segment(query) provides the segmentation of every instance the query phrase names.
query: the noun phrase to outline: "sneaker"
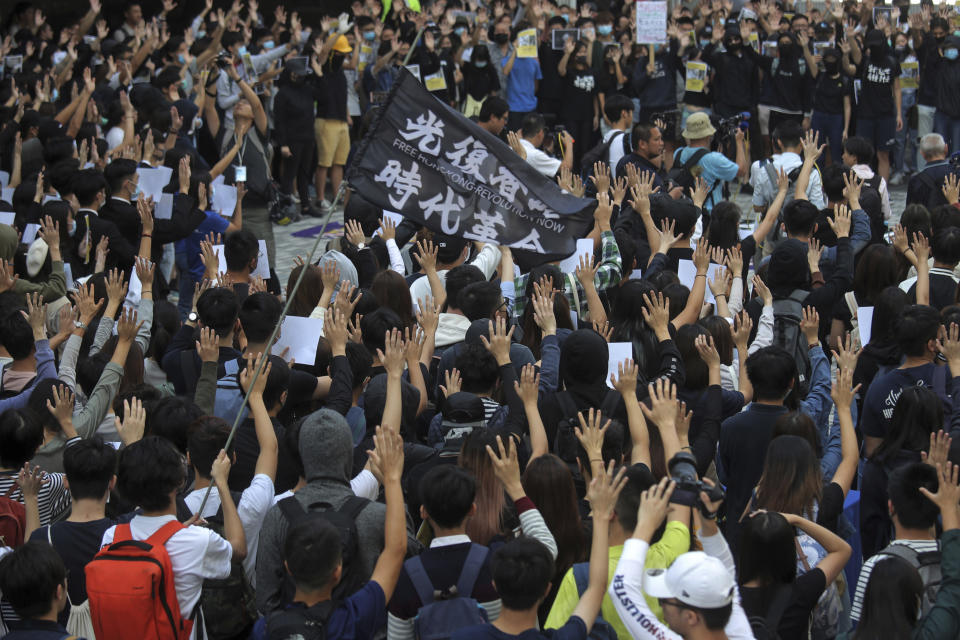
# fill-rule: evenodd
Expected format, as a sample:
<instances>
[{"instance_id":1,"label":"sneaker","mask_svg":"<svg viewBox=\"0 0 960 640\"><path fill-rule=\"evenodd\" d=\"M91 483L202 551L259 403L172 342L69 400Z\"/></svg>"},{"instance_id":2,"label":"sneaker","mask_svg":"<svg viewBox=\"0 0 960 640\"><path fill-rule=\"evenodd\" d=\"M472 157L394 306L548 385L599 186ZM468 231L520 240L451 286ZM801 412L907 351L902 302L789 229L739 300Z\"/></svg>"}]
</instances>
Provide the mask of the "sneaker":
<instances>
[{"instance_id":1,"label":"sneaker","mask_svg":"<svg viewBox=\"0 0 960 640\"><path fill-rule=\"evenodd\" d=\"M301 210L301 215L305 217L318 218L325 216L325 212L314 207L309 206Z\"/></svg>"},{"instance_id":2,"label":"sneaker","mask_svg":"<svg viewBox=\"0 0 960 640\"><path fill-rule=\"evenodd\" d=\"M316 203L316 207L319 209L324 210L324 211L330 208L331 204L331 202L326 199L323 199L323 200Z\"/></svg>"},{"instance_id":3,"label":"sneaker","mask_svg":"<svg viewBox=\"0 0 960 640\"><path fill-rule=\"evenodd\" d=\"M293 202L297 204L300 204L301 200L299 196L297 194L293 194L290 196Z\"/></svg>"},{"instance_id":4,"label":"sneaker","mask_svg":"<svg viewBox=\"0 0 960 640\"><path fill-rule=\"evenodd\" d=\"M273 221L280 226L286 226L290 224L294 221L289 215L285 214Z\"/></svg>"},{"instance_id":5,"label":"sneaker","mask_svg":"<svg viewBox=\"0 0 960 640\"><path fill-rule=\"evenodd\" d=\"M902 185L905 181L905 177L903 173L898 171L890 178L889 184L892 186L898 186Z\"/></svg>"}]
</instances>

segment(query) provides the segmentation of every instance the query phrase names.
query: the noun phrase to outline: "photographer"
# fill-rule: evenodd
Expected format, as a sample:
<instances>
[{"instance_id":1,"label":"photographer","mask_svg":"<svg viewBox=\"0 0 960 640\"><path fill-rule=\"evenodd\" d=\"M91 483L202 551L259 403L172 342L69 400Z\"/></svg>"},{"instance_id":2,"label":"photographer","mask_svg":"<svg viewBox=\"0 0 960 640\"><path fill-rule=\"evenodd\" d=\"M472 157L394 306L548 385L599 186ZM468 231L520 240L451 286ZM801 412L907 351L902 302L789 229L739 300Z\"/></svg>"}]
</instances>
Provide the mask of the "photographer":
<instances>
[{"instance_id":1,"label":"photographer","mask_svg":"<svg viewBox=\"0 0 960 640\"><path fill-rule=\"evenodd\" d=\"M710 151L714 136L717 132L706 113L701 112L692 114L688 119L686 127L681 134L687 142L687 146L678 148L673 155L673 165L675 171L681 168L705 180L711 189L703 208L705 212L711 211L714 205L724 199L723 188L725 182L746 178L749 171L749 153L746 147L744 131L738 127L735 134L736 162L730 161L722 152ZM693 167L687 168L686 163L701 149L707 150ZM693 173L698 169L699 173Z\"/></svg>"},{"instance_id":2,"label":"photographer","mask_svg":"<svg viewBox=\"0 0 960 640\"><path fill-rule=\"evenodd\" d=\"M540 147L544 144L547 133L544 117L538 113L529 113L524 116L522 123L520 143L526 153L526 161L543 175L551 179L556 176L561 167L569 169L573 169L574 140L566 130L562 130L557 134L561 143L562 160L555 158L542 151Z\"/></svg>"}]
</instances>

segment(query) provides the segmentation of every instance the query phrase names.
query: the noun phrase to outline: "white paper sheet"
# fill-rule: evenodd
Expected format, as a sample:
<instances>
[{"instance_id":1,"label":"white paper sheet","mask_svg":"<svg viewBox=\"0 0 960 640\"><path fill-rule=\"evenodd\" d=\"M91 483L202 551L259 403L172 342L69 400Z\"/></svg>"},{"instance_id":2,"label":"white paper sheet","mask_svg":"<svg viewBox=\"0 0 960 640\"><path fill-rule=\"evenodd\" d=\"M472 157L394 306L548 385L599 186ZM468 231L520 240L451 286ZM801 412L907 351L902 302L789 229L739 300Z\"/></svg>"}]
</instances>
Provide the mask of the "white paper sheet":
<instances>
[{"instance_id":1,"label":"white paper sheet","mask_svg":"<svg viewBox=\"0 0 960 640\"><path fill-rule=\"evenodd\" d=\"M14 225L15 217L15 212L11 211L2 211L0 214L0 223L12 226Z\"/></svg>"},{"instance_id":2,"label":"white paper sheet","mask_svg":"<svg viewBox=\"0 0 960 640\"><path fill-rule=\"evenodd\" d=\"M15 190L15 188L8 187L4 187L0 196L5 201L12 204L13 197Z\"/></svg>"},{"instance_id":3,"label":"white paper sheet","mask_svg":"<svg viewBox=\"0 0 960 640\"><path fill-rule=\"evenodd\" d=\"M874 308L872 305L867 307L857 307L857 313L858 329L859 329L861 345L866 346L870 341L872 333L872 320Z\"/></svg>"},{"instance_id":4,"label":"white paper sheet","mask_svg":"<svg viewBox=\"0 0 960 640\"><path fill-rule=\"evenodd\" d=\"M635 269L631 271L629 278L630 279L642 279L643 270L639 269Z\"/></svg>"},{"instance_id":5,"label":"white paper sheet","mask_svg":"<svg viewBox=\"0 0 960 640\"><path fill-rule=\"evenodd\" d=\"M270 353L280 356L285 348L290 347L286 359L294 359L297 363L311 366L315 364L317 346L322 332L322 320L318 318L311 318L288 316L284 319L281 329L280 334Z\"/></svg>"},{"instance_id":6,"label":"white paper sheet","mask_svg":"<svg viewBox=\"0 0 960 640\"><path fill-rule=\"evenodd\" d=\"M391 220L395 226L399 226L404 218L401 214L396 212L387 210L383 210L382 218L385 220ZM380 230L379 228L374 232L374 236L380 236Z\"/></svg>"},{"instance_id":7,"label":"white paper sheet","mask_svg":"<svg viewBox=\"0 0 960 640\"><path fill-rule=\"evenodd\" d=\"M36 239L40 226L35 223L27 223L23 232L21 241L23 244L30 245Z\"/></svg>"},{"instance_id":8,"label":"white paper sheet","mask_svg":"<svg viewBox=\"0 0 960 640\"><path fill-rule=\"evenodd\" d=\"M579 265L579 258L582 254L589 258L592 257L594 244L592 239L577 239L576 252L561 261L558 265L561 272L573 274Z\"/></svg>"},{"instance_id":9,"label":"white paper sheet","mask_svg":"<svg viewBox=\"0 0 960 640\"><path fill-rule=\"evenodd\" d=\"M217 185L214 189L214 195L212 205L212 209L223 216L230 217L234 215L237 199L237 191L236 187L227 185Z\"/></svg>"},{"instance_id":10,"label":"white paper sheet","mask_svg":"<svg viewBox=\"0 0 960 640\"><path fill-rule=\"evenodd\" d=\"M618 365L624 361L633 358L632 343L628 342L612 342L608 344L609 355L608 362L608 369L606 379L606 383L609 388L614 388L609 379L611 374L618 374Z\"/></svg>"},{"instance_id":11,"label":"white paper sheet","mask_svg":"<svg viewBox=\"0 0 960 640\"><path fill-rule=\"evenodd\" d=\"M265 240L258 240L259 250L259 254L257 267L251 275L254 276L259 276L267 280L270 276L268 255ZM222 244L213 246L213 251L219 254L219 266L218 268L220 273L226 273L227 269L224 247Z\"/></svg>"},{"instance_id":12,"label":"white paper sheet","mask_svg":"<svg viewBox=\"0 0 960 640\"><path fill-rule=\"evenodd\" d=\"M63 266L64 266L64 271L66 286L67 291L72 291L76 290L76 284L73 279L72 272L72 268L69 262L65 262Z\"/></svg>"},{"instance_id":13,"label":"white paper sheet","mask_svg":"<svg viewBox=\"0 0 960 640\"><path fill-rule=\"evenodd\" d=\"M691 260L684 260L682 259L678 261L678 276L681 283L692 290L696 278L697 272L696 268ZM714 297L709 287L709 282L712 281L718 269L721 269L723 265L711 263L708 269L704 301L709 304L714 302Z\"/></svg>"},{"instance_id":14,"label":"white paper sheet","mask_svg":"<svg viewBox=\"0 0 960 640\"><path fill-rule=\"evenodd\" d=\"M0 187L4 188L4 189L8 187L10 179L10 173L5 171L0 171Z\"/></svg>"},{"instance_id":15,"label":"white paper sheet","mask_svg":"<svg viewBox=\"0 0 960 640\"><path fill-rule=\"evenodd\" d=\"M158 167L154 168L139 168L137 171L139 178L138 182L140 190L146 197L153 197L154 202L158 202L163 194L163 189L169 184L172 174L172 169L168 167Z\"/></svg>"},{"instance_id":16,"label":"white paper sheet","mask_svg":"<svg viewBox=\"0 0 960 640\"><path fill-rule=\"evenodd\" d=\"M164 193L156 203L154 213L154 219L172 219L173 198L173 194L168 194Z\"/></svg>"}]
</instances>

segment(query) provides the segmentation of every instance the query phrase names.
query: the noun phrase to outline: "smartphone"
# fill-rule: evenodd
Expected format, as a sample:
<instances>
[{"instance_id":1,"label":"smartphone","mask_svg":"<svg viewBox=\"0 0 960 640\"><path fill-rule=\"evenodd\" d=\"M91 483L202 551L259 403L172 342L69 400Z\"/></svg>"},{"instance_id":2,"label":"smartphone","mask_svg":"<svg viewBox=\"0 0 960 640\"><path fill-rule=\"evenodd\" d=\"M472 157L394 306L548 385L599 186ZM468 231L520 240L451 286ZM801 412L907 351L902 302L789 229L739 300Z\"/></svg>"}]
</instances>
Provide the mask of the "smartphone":
<instances>
[{"instance_id":1,"label":"smartphone","mask_svg":"<svg viewBox=\"0 0 960 640\"><path fill-rule=\"evenodd\" d=\"M247 178L247 170L245 166L236 166L235 169L234 182L246 182Z\"/></svg>"}]
</instances>

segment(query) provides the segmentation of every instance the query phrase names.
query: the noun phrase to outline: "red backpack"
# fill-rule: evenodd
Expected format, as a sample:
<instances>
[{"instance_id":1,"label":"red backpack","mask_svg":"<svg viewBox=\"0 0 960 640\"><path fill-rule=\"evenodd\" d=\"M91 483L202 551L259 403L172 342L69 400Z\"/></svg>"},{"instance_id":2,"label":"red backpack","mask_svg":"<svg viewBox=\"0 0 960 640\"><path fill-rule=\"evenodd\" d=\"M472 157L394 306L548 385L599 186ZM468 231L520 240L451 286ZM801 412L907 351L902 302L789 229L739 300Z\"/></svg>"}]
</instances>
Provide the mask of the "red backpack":
<instances>
[{"instance_id":1,"label":"red backpack","mask_svg":"<svg viewBox=\"0 0 960 640\"><path fill-rule=\"evenodd\" d=\"M173 572L169 556L164 546L172 535L184 528L180 522L170 521L144 541L133 540L129 524L118 525L115 530L113 543L101 549L85 569L87 593L96 637L120 640L188 640L194 621L182 617L175 589Z\"/></svg>"},{"instance_id":2,"label":"red backpack","mask_svg":"<svg viewBox=\"0 0 960 640\"><path fill-rule=\"evenodd\" d=\"M3 496L0 496L0 546L15 548L23 544L26 525L25 505L9 497L17 490L18 485L14 483Z\"/></svg>"}]
</instances>

